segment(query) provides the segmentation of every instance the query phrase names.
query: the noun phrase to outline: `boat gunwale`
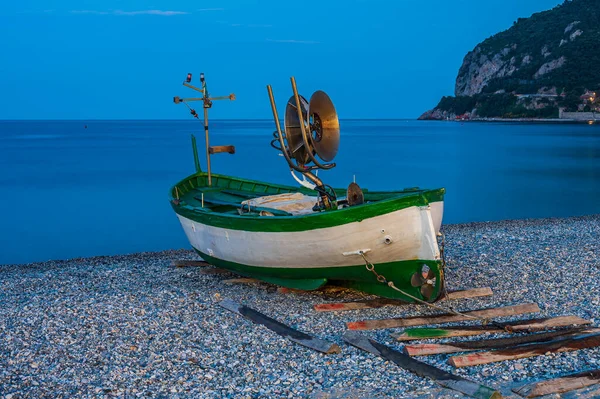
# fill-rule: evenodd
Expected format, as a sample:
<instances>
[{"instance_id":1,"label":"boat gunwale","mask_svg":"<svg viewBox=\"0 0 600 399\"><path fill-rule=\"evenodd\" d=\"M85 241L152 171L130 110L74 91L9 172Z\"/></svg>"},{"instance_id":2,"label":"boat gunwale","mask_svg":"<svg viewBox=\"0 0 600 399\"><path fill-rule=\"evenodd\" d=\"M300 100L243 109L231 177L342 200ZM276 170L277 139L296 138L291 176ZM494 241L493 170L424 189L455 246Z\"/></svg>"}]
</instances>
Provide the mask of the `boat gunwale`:
<instances>
[{"instance_id":1,"label":"boat gunwale","mask_svg":"<svg viewBox=\"0 0 600 399\"><path fill-rule=\"evenodd\" d=\"M210 209L189 205L181 205L173 195L177 187L182 193L180 197L185 195L192 190L199 187L208 187L203 185L194 187L193 179L207 176L206 172L197 172L183 179L174 185L170 191L170 203L177 214L202 224L238 230L261 231L274 231L272 232L310 230L337 226L359 221L369 218L416 206L426 206L435 201L429 201L426 197L427 193L442 199L445 193L445 188L429 189L409 189L402 191L387 191L369 192L366 188L363 192L373 195L390 194L390 198L381 199L369 204L363 204L331 211L297 215L283 216L262 216L231 214L216 212ZM213 178L220 178L243 183L258 184L292 192L310 193L314 191L301 187L297 187L217 174L212 174ZM289 226L275 226L272 222L283 223ZM186 183L194 188L184 187L185 191L180 189ZM345 192L345 189L334 189L338 192ZM224 190L228 188L214 186Z\"/></svg>"}]
</instances>

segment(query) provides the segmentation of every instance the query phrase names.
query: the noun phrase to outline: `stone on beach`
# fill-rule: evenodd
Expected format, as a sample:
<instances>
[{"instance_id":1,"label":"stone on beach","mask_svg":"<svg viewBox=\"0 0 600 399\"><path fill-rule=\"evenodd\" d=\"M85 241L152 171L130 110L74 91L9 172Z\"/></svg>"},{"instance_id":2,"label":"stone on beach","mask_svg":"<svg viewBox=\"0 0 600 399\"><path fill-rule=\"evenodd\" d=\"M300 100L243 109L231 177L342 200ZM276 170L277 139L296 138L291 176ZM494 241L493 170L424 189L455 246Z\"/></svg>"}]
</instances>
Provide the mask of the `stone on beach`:
<instances>
[{"instance_id":1,"label":"stone on beach","mask_svg":"<svg viewBox=\"0 0 600 399\"><path fill-rule=\"evenodd\" d=\"M335 398L395 398L434 397L462 397L455 393L441 392L435 384L345 344L341 339L348 321L434 314L424 306L412 305L336 313L315 313L314 304L374 298L354 291L320 291L298 294L281 294L272 284L230 285L221 283L230 275L202 274L199 268L171 268L173 259L197 259L190 250L174 251L0 266L0 398L41 397L97 397L120 396L200 398ZM542 310L536 318L571 314L598 321L600 279L595 278L600 268L600 216L445 225L448 288L452 290L491 286L493 297L440 302L459 311L536 301ZM600 349L584 350L459 369L449 366L444 355L429 356L425 361L440 368L496 388L510 396L509 386L597 367ZM239 317L219 307L217 302L224 297L243 303L290 326L340 345L341 354L323 355L293 343L266 328ZM366 335L397 350L403 347L389 335L402 329L367 331Z\"/></svg>"}]
</instances>

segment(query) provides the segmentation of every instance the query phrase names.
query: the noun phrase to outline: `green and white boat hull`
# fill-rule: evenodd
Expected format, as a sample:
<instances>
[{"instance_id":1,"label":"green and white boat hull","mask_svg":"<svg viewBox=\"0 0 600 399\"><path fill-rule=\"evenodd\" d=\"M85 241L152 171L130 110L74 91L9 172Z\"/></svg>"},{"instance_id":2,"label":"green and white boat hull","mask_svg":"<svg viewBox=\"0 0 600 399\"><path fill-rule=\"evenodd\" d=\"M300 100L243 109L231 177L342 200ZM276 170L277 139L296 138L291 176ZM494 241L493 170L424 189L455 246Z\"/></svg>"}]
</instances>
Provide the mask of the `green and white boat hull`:
<instances>
[{"instance_id":1,"label":"green and white boat hull","mask_svg":"<svg viewBox=\"0 0 600 399\"><path fill-rule=\"evenodd\" d=\"M431 302L439 297L444 281L437 236L442 222L444 189L429 190L411 189L394 192L371 192L364 190L365 204L340 209L289 216L262 216L258 213L242 214L238 211L240 202L247 198L298 192L307 195L315 196L314 191L302 188L272 184L212 174L212 186L207 186L206 174L199 172L178 183L171 191L171 204L191 245L204 260L216 266L281 286L310 290L316 289L328 283L345 286L381 296L415 302L407 294ZM392 282L404 293L392 289L388 285L378 281L375 274L367 270L362 251L377 273ZM430 289L423 294L422 285L415 283L414 275L421 275L425 264L430 271L426 279ZM346 190L338 189L338 196L343 196Z\"/></svg>"}]
</instances>

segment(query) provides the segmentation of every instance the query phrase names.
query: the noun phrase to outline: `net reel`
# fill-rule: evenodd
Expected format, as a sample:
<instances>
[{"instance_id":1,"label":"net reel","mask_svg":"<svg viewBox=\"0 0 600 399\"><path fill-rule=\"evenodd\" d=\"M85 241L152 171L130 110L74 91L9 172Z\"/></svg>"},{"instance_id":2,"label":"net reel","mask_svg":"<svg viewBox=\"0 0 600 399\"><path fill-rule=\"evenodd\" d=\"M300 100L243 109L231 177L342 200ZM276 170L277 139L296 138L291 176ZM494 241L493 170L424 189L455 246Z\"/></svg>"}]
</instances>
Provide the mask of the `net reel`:
<instances>
[{"instance_id":1,"label":"net reel","mask_svg":"<svg viewBox=\"0 0 600 399\"><path fill-rule=\"evenodd\" d=\"M282 132L271 86L267 86L276 127L271 145L282 153L288 164L293 177L302 185L319 192L319 201L312 210L322 210L337 209L337 198L335 192L330 186L326 185L312 172L321 169L327 170L335 167L336 163L331 163L337 154L340 141L340 129L338 116L332 101L324 91L316 91L308 101L298 94L295 78L291 76L293 94L287 102L284 121L285 130ZM303 176L303 181L296 177L294 171L300 172Z\"/></svg>"}]
</instances>

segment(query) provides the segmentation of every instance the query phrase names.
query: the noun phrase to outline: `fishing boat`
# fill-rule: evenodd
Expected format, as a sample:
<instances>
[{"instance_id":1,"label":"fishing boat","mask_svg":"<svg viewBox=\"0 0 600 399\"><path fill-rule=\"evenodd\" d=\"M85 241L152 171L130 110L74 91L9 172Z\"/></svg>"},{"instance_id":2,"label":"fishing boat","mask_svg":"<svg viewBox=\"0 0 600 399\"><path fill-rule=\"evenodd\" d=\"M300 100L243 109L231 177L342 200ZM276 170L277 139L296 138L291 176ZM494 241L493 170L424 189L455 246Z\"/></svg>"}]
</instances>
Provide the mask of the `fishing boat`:
<instances>
[{"instance_id":1,"label":"fishing boat","mask_svg":"<svg viewBox=\"0 0 600 399\"><path fill-rule=\"evenodd\" d=\"M428 189L414 188L391 191L370 191L352 182L346 188L331 188L318 177L317 169L333 169L340 140L340 124L333 102L324 91L316 91L308 101L298 93L295 78L291 78L292 94L286 105L283 130L281 125L271 86L267 86L275 126L270 145L282 154L297 185L284 185L212 173L210 161L212 155L220 153L235 154L234 145L211 146L209 142L208 113L214 100L234 100L236 96L210 97L204 75L200 75L201 87L192 86L189 73L183 85L202 93L198 98L174 98L174 103L187 105L193 117L200 119L190 102L201 101L203 105L207 170L201 170L196 139L191 135L195 172L178 182L170 189L169 200L191 245L201 258L215 266L280 286L304 290L315 290L328 284L346 287L383 297L411 302L433 302L439 299L444 289L443 243L439 241L443 215L445 188Z\"/></svg>"}]
</instances>

